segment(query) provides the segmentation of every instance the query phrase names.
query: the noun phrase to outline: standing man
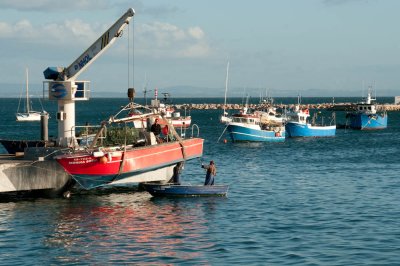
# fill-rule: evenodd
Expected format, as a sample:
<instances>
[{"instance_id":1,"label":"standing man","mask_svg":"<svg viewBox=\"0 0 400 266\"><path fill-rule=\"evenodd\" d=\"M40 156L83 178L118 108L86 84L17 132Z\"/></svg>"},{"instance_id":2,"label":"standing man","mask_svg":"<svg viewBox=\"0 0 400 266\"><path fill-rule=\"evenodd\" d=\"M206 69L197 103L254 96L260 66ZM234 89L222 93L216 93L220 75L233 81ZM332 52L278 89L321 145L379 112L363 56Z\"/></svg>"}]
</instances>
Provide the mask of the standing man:
<instances>
[{"instance_id":1,"label":"standing man","mask_svg":"<svg viewBox=\"0 0 400 266\"><path fill-rule=\"evenodd\" d=\"M205 181L204 185L214 185L214 177L216 174L216 167L214 163L214 161L210 161L210 163L211 164L207 165L202 164L202 168L206 169L206 174Z\"/></svg>"},{"instance_id":2,"label":"standing man","mask_svg":"<svg viewBox=\"0 0 400 266\"><path fill-rule=\"evenodd\" d=\"M178 162L174 168L173 169L173 176L172 180L175 185L180 185L181 183L181 179L180 174L183 168L183 162Z\"/></svg>"},{"instance_id":3,"label":"standing man","mask_svg":"<svg viewBox=\"0 0 400 266\"><path fill-rule=\"evenodd\" d=\"M159 123L158 125L158 119L157 117L151 127L151 133L152 131L157 139L158 139L161 132L161 127Z\"/></svg>"}]
</instances>

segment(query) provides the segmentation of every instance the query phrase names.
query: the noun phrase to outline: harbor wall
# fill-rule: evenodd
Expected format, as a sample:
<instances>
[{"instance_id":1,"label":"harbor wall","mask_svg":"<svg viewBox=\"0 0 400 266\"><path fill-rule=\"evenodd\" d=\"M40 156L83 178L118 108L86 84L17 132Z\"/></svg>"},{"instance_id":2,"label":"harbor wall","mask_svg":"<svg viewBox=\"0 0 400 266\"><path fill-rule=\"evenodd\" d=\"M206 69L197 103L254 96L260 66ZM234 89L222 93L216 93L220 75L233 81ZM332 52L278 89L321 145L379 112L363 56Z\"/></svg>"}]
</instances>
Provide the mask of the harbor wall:
<instances>
[{"instance_id":1,"label":"harbor wall","mask_svg":"<svg viewBox=\"0 0 400 266\"><path fill-rule=\"evenodd\" d=\"M300 105L302 110L307 108L310 109L326 110L339 111L350 111L355 110L356 105L353 103L339 103L335 104L329 103L323 103L319 104L304 104ZM174 109L185 110L183 109L190 110L211 110L215 109L216 110L220 109L220 110L224 109L224 104L219 104L205 103L203 104L186 104L174 105ZM400 104L377 104L377 111L400 111ZM243 108L243 104L226 104L225 109L230 110L238 110ZM293 108L296 104L277 104L273 106L281 109L289 109ZM260 104L249 104L247 108L256 109L260 109L266 105Z\"/></svg>"}]
</instances>

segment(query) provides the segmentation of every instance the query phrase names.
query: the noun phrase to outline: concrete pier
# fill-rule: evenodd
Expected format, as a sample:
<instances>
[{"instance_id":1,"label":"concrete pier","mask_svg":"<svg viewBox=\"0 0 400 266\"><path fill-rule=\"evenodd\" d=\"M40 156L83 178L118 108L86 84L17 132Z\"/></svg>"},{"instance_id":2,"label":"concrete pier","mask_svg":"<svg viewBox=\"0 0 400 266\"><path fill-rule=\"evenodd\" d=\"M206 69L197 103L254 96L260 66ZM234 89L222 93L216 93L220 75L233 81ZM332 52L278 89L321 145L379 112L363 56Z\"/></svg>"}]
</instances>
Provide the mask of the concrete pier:
<instances>
[{"instance_id":1,"label":"concrete pier","mask_svg":"<svg viewBox=\"0 0 400 266\"><path fill-rule=\"evenodd\" d=\"M45 155L47 151L40 151L41 148L35 148L28 156L21 154L13 155L15 154L1 155L0 158L0 194L29 192L34 191L41 191L47 195L54 196L61 195L64 191L69 189L73 184L72 178L64 170L51 156L47 157L37 156L38 152ZM54 152L54 150L47 150L48 154Z\"/></svg>"}]
</instances>

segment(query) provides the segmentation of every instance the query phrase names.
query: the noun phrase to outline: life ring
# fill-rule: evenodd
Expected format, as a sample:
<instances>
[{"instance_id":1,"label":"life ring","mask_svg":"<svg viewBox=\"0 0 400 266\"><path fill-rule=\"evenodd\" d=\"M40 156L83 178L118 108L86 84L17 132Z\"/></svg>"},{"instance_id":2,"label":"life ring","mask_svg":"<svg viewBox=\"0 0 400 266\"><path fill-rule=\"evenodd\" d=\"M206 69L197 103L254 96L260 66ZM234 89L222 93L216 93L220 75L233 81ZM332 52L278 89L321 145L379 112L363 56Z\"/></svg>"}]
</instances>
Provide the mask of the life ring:
<instances>
[{"instance_id":1,"label":"life ring","mask_svg":"<svg viewBox=\"0 0 400 266\"><path fill-rule=\"evenodd\" d=\"M281 137L280 132L275 132L275 137L280 137L280 135Z\"/></svg>"}]
</instances>

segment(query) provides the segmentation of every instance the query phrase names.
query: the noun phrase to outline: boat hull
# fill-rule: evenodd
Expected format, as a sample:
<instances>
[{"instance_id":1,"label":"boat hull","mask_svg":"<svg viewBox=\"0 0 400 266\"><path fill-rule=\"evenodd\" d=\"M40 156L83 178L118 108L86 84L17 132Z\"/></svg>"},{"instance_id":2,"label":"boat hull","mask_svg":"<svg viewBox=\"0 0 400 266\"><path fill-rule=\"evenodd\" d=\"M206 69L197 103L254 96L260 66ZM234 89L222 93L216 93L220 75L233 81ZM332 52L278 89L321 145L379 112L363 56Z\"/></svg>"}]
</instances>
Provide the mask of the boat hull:
<instances>
[{"instance_id":1,"label":"boat hull","mask_svg":"<svg viewBox=\"0 0 400 266\"><path fill-rule=\"evenodd\" d=\"M285 140L285 132L277 132L265 130L258 129L244 126L239 124L234 124L232 123L228 125L227 129L231 138L232 142L281 142Z\"/></svg>"},{"instance_id":2,"label":"boat hull","mask_svg":"<svg viewBox=\"0 0 400 266\"><path fill-rule=\"evenodd\" d=\"M158 184L144 183L143 186L145 190L149 192L152 196L163 197L174 196L183 197L216 196L226 196L228 192L229 186L227 185L215 185L211 186L197 185L184 185L162 184Z\"/></svg>"},{"instance_id":3,"label":"boat hull","mask_svg":"<svg viewBox=\"0 0 400 266\"><path fill-rule=\"evenodd\" d=\"M33 111L29 113L17 113L16 116L16 121L25 122L36 121L40 121L41 119L41 113L39 112L33 112Z\"/></svg>"},{"instance_id":4,"label":"boat hull","mask_svg":"<svg viewBox=\"0 0 400 266\"><path fill-rule=\"evenodd\" d=\"M167 118L169 122L170 123L176 128L186 128L190 127L191 123L191 118L189 117L187 118L173 118L171 119Z\"/></svg>"},{"instance_id":5,"label":"boat hull","mask_svg":"<svg viewBox=\"0 0 400 266\"><path fill-rule=\"evenodd\" d=\"M285 126L287 136L290 137L330 137L335 136L336 132L336 125L330 126L313 126L309 124L302 124L295 122L287 122Z\"/></svg>"},{"instance_id":6,"label":"boat hull","mask_svg":"<svg viewBox=\"0 0 400 266\"><path fill-rule=\"evenodd\" d=\"M166 125L171 124L176 128L189 128L191 124L191 117L179 117L175 118L167 117L166 120L160 118L159 123L163 128ZM134 127L137 128L146 128L148 127L146 118L141 120L138 120L134 121Z\"/></svg>"},{"instance_id":7,"label":"boat hull","mask_svg":"<svg viewBox=\"0 0 400 266\"><path fill-rule=\"evenodd\" d=\"M387 125L388 117L386 113L380 114L372 114L366 115L368 114L359 113L361 114L350 114L350 128L360 130L374 130L383 129L387 128Z\"/></svg>"},{"instance_id":8,"label":"boat hull","mask_svg":"<svg viewBox=\"0 0 400 266\"><path fill-rule=\"evenodd\" d=\"M9 159L3 158L0 159L0 195L12 195L12 193L18 193L18 195L22 195L26 193L33 194L53 196L61 195L65 191L71 189L74 183L72 179L57 162L53 160L45 161L29 160Z\"/></svg>"},{"instance_id":9,"label":"boat hull","mask_svg":"<svg viewBox=\"0 0 400 266\"><path fill-rule=\"evenodd\" d=\"M99 156L94 153L83 151L68 155L57 156L56 159L71 176L85 189L90 189L107 184L114 183L130 183L154 181L168 181L172 176L172 168L179 162L196 158L201 157L203 150L203 139L197 138L187 139L182 141L182 145L178 142L171 142L160 144L134 148L119 151L103 149L104 156Z\"/></svg>"}]
</instances>

